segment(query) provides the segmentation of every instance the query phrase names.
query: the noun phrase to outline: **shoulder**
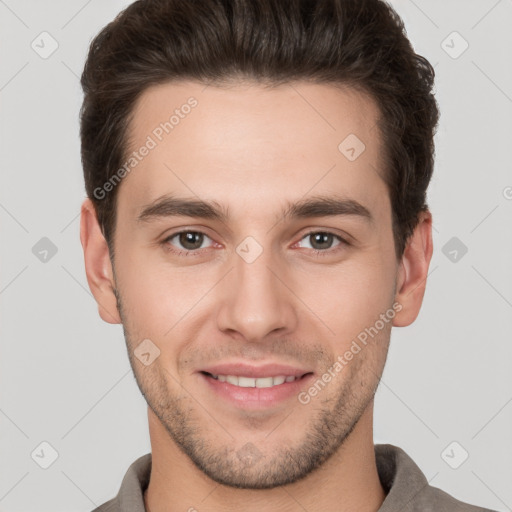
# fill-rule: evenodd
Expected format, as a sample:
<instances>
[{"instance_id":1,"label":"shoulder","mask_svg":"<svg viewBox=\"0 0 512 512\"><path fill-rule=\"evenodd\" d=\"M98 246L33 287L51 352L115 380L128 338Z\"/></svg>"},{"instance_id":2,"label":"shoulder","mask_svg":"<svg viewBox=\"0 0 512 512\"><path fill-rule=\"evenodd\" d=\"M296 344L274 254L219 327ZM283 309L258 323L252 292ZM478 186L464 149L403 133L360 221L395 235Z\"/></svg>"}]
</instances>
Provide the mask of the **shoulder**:
<instances>
[{"instance_id":1,"label":"shoulder","mask_svg":"<svg viewBox=\"0 0 512 512\"><path fill-rule=\"evenodd\" d=\"M112 499L98 507L93 510L92 512L118 512L120 509L118 503L117 497Z\"/></svg>"},{"instance_id":2,"label":"shoulder","mask_svg":"<svg viewBox=\"0 0 512 512\"><path fill-rule=\"evenodd\" d=\"M149 482L152 463L152 459L151 452L140 457L132 463L126 472L123 479L118 493L115 497L93 510L92 512L144 512L143 493Z\"/></svg>"},{"instance_id":3,"label":"shoulder","mask_svg":"<svg viewBox=\"0 0 512 512\"><path fill-rule=\"evenodd\" d=\"M375 444L375 451L377 467L382 486L387 494L379 512L392 512L399 509L404 512L494 512L489 509L476 506L460 501L439 488L431 486L422 471L413 460L402 448L389 444Z\"/></svg>"},{"instance_id":4,"label":"shoulder","mask_svg":"<svg viewBox=\"0 0 512 512\"><path fill-rule=\"evenodd\" d=\"M424 512L494 512L489 509L469 504L456 499L444 491L435 487L429 486L424 489L424 491L419 493L415 500L410 504L414 507L410 510L420 510Z\"/></svg>"}]
</instances>

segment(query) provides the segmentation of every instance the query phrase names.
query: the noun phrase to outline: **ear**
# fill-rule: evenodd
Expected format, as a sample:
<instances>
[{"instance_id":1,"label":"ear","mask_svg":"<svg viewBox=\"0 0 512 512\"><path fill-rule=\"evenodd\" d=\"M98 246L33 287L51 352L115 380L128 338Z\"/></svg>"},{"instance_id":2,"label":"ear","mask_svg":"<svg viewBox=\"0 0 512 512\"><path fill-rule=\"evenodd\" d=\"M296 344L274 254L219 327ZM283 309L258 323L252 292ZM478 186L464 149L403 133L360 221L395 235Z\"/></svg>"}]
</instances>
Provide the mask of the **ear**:
<instances>
[{"instance_id":1,"label":"ear","mask_svg":"<svg viewBox=\"0 0 512 512\"><path fill-rule=\"evenodd\" d=\"M432 235L432 216L429 210L420 213L419 221L405 248L399 267L397 277L395 301L403 307L396 314L393 321L393 325L399 327L410 325L418 316L424 296L429 265L431 260L433 250Z\"/></svg>"},{"instance_id":2,"label":"ear","mask_svg":"<svg viewBox=\"0 0 512 512\"><path fill-rule=\"evenodd\" d=\"M84 253L85 267L89 287L98 305L98 310L101 318L106 322L113 324L119 324L121 321L114 292L115 283L113 277L113 271L109 255L109 249L98 222L94 205L90 199L86 199L82 205L81 211L80 238Z\"/></svg>"}]
</instances>

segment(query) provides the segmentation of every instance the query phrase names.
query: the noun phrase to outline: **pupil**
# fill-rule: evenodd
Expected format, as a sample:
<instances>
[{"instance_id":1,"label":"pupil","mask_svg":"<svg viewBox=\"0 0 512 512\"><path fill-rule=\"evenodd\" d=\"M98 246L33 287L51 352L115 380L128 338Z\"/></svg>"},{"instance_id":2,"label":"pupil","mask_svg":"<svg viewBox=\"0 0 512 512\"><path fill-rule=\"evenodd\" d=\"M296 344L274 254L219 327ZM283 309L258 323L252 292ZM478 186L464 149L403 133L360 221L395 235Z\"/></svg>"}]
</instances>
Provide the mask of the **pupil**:
<instances>
[{"instance_id":1,"label":"pupil","mask_svg":"<svg viewBox=\"0 0 512 512\"><path fill-rule=\"evenodd\" d=\"M327 233L318 233L312 236L315 240L315 245L319 239L319 241L320 245L328 245L320 248L330 248L328 246L330 245L329 243L331 240L332 235ZM322 243L322 237L324 240L323 244ZM325 239L328 239L326 243Z\"/></svg>"},{"instance_id":2,"label":"pupil","mask_svg":"<svg viewBox=\"0 0 512 512\"><path fill-rule=\"evenodd\" d=\"M186 248L190 250L199 248L202 244L202 234L194 232L185 232L180 235L180 243ZM194 239L199 236L199 242L196 240L194 243ZM186 244L191 244L192 246L191 248L189 245Z\"/></svg>"}]
</instances>

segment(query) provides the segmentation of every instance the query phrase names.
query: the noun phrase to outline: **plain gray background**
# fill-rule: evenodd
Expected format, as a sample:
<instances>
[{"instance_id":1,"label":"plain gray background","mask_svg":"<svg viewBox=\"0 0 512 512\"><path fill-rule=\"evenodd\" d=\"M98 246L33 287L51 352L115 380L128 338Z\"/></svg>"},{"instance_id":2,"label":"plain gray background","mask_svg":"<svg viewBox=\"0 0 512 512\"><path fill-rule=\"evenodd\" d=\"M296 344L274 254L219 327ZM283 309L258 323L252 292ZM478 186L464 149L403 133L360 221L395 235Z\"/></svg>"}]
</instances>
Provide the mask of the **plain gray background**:
<instances>
[{"instance_id":1,"label":"plain gray background","mask_svg":"<svg viewBox=\"0 0 512 512\"><path fill-rule=\"evenodd\" d=\"M0 189L1 256L0 293L1 308L0 405L0 511L88 511L114 496L130 463L150 450L145 403L132 376L121 327L102 323L87 285L79 236L79 207L85 196L79 155L78 112L81 102L79 79L90 39L129 2L90 0L42 1L0 0L0 159L2 183ZM392 3L402 16L416 51L429 59L437 71L437 96L441 110L435 173L428 197L434 218L434 252L422 313L412 326L393 330L389 357L376 400L375 441L399 445L409 453L432 483L462 500L501 511L512 510L512 345L512 172L511 168L512 122L512 0L396 0Z\"/></svg>"}]
</instances>

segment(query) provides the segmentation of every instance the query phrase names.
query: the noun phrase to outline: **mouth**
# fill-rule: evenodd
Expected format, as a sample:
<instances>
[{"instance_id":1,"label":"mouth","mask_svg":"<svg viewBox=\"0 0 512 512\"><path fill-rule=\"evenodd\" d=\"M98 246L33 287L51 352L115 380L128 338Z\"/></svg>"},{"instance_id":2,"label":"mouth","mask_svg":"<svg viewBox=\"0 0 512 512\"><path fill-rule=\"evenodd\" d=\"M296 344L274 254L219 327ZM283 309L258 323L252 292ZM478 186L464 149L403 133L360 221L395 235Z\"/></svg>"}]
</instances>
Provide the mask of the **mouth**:
<instances>
[{"instance_id":1,"label":"mouth","mask_svg":"<svg viewBox=\"0 0 512 512\"><path fill-rule=\"evenodd\" d=\"M288 371L283 371L282 367L276 371L250 371L239 369L244 375L234 373L222 373L218 370L212 371L203 370L198 372L201 381L206 387L207 392L212 394L212 402L221 406L223 403L238 410L253 411L269 410L288 404L292 401L297 400L300 392L308 387L314 377L314 372L301 371L288 368Z\"/></svg>"},{"instance_id":2,"label":"mouth","mask_svg":"<svg viewBox=\"0 0 512 512\"><path fill-rule=\"evenodd\" d=\"M299 380L312 373L313 372L308 372L301 375L280 375L264 377L252 377L232 375L225 375L221 374L217 375L204 371L200 372L206 376L221 382L226 382L231 385L243 388L270 388Z\"/></svg>"}]
</instances>

